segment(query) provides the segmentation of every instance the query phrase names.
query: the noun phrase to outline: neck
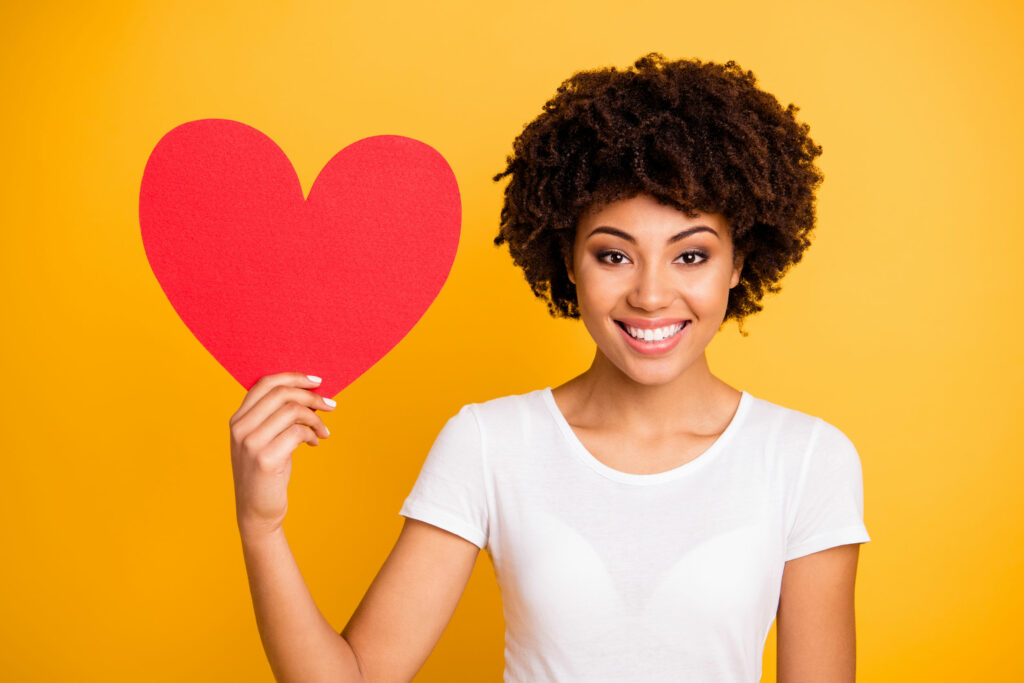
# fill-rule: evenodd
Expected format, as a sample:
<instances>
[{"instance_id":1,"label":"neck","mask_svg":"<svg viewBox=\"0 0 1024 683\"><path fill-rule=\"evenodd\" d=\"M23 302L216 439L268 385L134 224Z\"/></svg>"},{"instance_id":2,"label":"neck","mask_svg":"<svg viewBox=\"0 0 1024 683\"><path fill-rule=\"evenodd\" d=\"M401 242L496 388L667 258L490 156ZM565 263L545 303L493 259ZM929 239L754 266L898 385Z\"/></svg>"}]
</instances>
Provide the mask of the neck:
<instances>
[{"instance_id":1,"label":"neck","mask_svg":"<svg viewBox=\"0 0 1024 683\"><path fill-rule=\"evenodd\" d=\"M701 354L684 372L670 382L658 385L641 384L626 375L598 350L590 368L571 382L577 385L579 401L577 407L586 422L601 424L606 428L637 434L662 434L681 431L704 432L715 420L724 395L734 394L734 390L710 372L705 352Z\"/></svg>"}]
</instances>

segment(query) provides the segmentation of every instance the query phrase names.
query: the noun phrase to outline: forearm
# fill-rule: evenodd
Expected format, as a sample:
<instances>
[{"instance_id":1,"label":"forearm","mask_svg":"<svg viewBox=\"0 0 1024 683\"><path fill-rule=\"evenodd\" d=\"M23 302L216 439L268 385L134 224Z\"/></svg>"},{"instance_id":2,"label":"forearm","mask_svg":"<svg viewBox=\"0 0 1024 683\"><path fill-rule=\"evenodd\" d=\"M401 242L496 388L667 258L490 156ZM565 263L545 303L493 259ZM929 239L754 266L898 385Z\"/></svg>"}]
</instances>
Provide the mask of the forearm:
<instances>
[{"instance_id":1,"label":"forearm","mask_svg":"<svg viewBox=\"0 0 1024 683\"><path fill-rule=\"evenodd\" d=\"M330 624L318 609L299 569L285 537L283 528L269 534L242 534L242 547L259 633L274 676L279 682L361 682L362 678L354 652L347 642Z\"/></svg>"}]
</instances>

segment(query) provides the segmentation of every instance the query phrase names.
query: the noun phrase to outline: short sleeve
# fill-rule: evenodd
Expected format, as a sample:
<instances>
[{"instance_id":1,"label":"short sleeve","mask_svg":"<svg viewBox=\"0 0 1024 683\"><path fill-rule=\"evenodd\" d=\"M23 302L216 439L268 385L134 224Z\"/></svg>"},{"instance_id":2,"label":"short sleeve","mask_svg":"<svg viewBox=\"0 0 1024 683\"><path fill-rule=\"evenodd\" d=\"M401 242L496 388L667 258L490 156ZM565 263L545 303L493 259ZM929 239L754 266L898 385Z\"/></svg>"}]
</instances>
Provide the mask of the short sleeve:
<instances>
[{"instance_id":1,"label":"short sleeve","mask_svg":"<svg viewBox=\"0 0 1024 683\"><path fill-rule=\"evenodd\" d=\"M481 430L471 405L466 405L444 425L427 455L412 489L399 512L402 516L419 520L441 528L466 539L482 549L487 545L488 513Z\"/></svg>"},{"instance_id":2,"label":"short sleeve","mask_svg":"<svg viewBox=\"0 0 1024 683\"><path fill-rule=\"evenodd\" d=\"M796 488L796 504L788 532L785 559L786 561L836 546L870 541L863 519L863 485L861 464L858 452L848 437L836 427L818 418L801 469L800 482Z\"/></svg>"}]
</instances>

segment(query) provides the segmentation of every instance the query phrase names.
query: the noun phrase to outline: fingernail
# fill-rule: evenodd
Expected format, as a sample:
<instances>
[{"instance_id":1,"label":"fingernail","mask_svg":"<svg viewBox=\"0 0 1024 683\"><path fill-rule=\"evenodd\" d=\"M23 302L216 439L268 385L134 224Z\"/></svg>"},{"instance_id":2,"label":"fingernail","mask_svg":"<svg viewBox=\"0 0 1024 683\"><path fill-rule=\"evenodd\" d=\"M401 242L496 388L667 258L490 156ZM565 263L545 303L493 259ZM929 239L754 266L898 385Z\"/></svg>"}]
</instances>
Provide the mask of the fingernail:
<instances>
[{"instance_id":1,"label":"fingernail","mask_svg":"<svg viewBox=\"0 0 1024 683\"><path fill-rule=\"evenodd\" d=\"M329 429L328 429L325 424L324 428L325 432L329 437L330 434Z\"/></svg>"},{"instance_id":2,"label":"fingernail","mask_svg":"<svg viewBox=\"0 0 1024 683\"><path fill-rule=\"evenodd\" d=\"M328 406L333 408L336 407L336 402L333 400L329 398L323 397L323 400Z\"/></svg>"},{"instance_id":3,"label":"fingernail","mask_svg":"<svg viewBox=\"0 0 1024 683\"><path fill-rule=\"evenodd\" d=\"M311 382L318 383L322 381L320 377L312 375L307 375L308 378Z\"/></svg>"}]
</instances>

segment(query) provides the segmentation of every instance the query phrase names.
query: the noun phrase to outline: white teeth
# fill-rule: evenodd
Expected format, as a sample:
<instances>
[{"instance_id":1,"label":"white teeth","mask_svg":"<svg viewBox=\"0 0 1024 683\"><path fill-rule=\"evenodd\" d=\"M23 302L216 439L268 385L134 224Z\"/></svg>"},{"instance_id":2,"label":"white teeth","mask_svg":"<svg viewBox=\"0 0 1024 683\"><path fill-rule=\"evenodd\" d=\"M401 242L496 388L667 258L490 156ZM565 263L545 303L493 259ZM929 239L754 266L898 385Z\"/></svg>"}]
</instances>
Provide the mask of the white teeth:
<instances>
[{"instance_id":1,"label":"white teeth","mask_svg":"<svg viewBox=\"0 0 1024 683\"><path fill-rule=\"evenodd\" d=\"M675 335L684 327L685 323L684 323L653 329L648 328L644 329L629 326L625 326L628 333L636 339L647 342L657 341L661 341Z\"/></svg>"}]
</instances>

